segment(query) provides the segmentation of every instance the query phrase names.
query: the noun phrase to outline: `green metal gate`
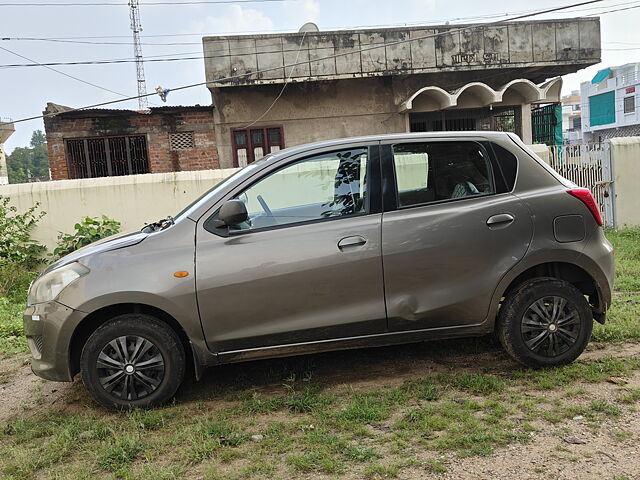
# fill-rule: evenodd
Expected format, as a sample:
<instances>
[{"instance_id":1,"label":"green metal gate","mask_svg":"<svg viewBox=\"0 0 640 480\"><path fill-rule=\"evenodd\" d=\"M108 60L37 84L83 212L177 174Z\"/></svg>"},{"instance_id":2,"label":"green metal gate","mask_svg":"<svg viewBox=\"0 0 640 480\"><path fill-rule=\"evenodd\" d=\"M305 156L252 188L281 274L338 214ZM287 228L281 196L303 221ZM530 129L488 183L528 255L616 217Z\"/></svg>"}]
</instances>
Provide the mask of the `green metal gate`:
<instances>
[{"instance_id":1,"label":"green metal gate","mask_svg":"<svg viewBox=\"0 0 640 480\"><path fill-rule=\"evenodd\" d=\"M562 132L562 108L560 102L532 108L532 135L533 143L543 143L550 146L558 145L562 145L563 141Z\"/></svg>"}]
</instances>

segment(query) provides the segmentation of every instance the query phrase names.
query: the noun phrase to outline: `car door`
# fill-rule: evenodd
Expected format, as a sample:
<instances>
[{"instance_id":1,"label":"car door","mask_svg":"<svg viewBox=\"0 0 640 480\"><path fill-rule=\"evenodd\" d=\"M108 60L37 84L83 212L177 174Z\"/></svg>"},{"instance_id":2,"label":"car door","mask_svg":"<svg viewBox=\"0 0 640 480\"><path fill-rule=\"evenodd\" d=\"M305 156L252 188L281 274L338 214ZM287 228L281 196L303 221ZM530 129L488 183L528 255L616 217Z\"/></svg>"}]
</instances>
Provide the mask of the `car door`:
<instances>
[{"instance_id":1,"label":"car door","mask_svg":"<svg viewBox=\"0 0 640 480\"><path fill-rule=\"evenodd\" d=\"M385 184L382 242L386 301L390 331L466 326L483 323L487 317L492 294L502 276L524 256L532 237L532 222L528 209L520 199L509 192L513 189L514 177L507 178L494 156L490 144L468 139L460 140L450 139L424 142L402 141L382 146ZM510 164L508 171L515 172L516 164ZM518 162L513 155L507 161Z\"/></svg>"},{"instance_id":2,"label":"car door","mask_svg":"<svg viewBox=\"0 0 640 480\"><path fill-rule=\"evenodd\" d=\"M258 180L250 179L226 197L240 199L246 204L249 220L235 227L216 228L216 213L202 219L197 227L196 252L197 298L204 333L210 350L219 352L316 341L384 332L386 325L381 258L381 211L379 189L379 146L363 144L336 147L328 152L318 151L297 157L258 176Z\"/></svg>"}]
</instances>

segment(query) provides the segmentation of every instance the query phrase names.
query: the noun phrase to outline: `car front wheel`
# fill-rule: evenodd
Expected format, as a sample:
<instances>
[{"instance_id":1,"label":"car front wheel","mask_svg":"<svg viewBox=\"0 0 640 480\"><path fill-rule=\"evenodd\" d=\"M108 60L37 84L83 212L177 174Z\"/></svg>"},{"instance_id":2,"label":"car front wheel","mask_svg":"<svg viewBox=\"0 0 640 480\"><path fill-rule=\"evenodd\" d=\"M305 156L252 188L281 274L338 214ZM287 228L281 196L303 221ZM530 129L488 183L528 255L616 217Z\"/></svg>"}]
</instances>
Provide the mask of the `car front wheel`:
<instances>
[{"instance_id":1,"label":"car front wheel","mask_svg":"<svg viewBox=\"0 0 640 480\"><path fill-rule=\"evenodd\" d=\"M515 360L529 367L540 367L565 365L576 359L585 349L590 339L593 326L593 317L590 306L582 293L573 285L563 280L555 278L537 278L525 282L508 295L500 309L498 317L497 331L500 341L505 349Z\"/></svg>"},{"instance_id":2,"label":"car front wheel","mask_svg":"<svg viewBox=\"0 0 640 480\"><path fill-rule=\"evenodd\" d=\"M149 315L139 314L125 314L114 318L98 328L89 338L83 348L80 362L82 379L88 391L99 403L108 408L149 408L162 405L172 398L184 378L185 364L185 354L183 346L175 332L166 324Z\"/></svg>"}]
</instances>

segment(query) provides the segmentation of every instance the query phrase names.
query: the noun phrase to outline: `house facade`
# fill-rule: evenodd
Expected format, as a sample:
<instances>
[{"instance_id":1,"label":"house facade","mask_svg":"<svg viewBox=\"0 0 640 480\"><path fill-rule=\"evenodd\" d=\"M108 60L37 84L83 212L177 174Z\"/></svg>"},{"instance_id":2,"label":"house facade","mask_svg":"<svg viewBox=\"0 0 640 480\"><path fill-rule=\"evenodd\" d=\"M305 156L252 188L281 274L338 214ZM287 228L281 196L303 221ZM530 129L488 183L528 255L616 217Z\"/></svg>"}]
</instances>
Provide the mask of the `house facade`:
<instances>
[{"instance_id":1,"label":"house facade","mask_svg":"<svg viewBox=\"0 0 640 480\"><path fill-rule=\"evenodd\" d=\"M154 107L146 111L103 109L92 109L73 111L67 107L49 103L45 111L45 120L45 127L52 180L112 176L219 168L219 161L211 106L180 106Z\"/></svg>"},{"instance_id":2,"label":"house facade","mask_svg":"<svg viewBox=\"0 0 640 480\"><path fill-rule=\"evenodd\" d=\"M575 90L569 95L564 96L561 98L562 108L563 142L565 144L573 144L580 143L582 139L581 112L581 99L579 90Z\"/></svg>"},{"instance_id":3,"label":"house facade","mask_svg":"<svg viewBox=\"0 0 640 480\"><path fill-rule=\"evenodd\" d=\"M597 18L571 19L517 22L495 25L434 26L321 32L309 27L299 33L203 37L207 85L212 93L216 143L223 167L242 166L268 153L290 146L325 139L362 135L422 131L457 130L500 130L516 132L527 144L538 140L535 132L544 132L548 138L562 138L550 129L561 129L556 117L562 82L560 76L600 62L600 24ZM542 121L549 117L548 124L532 128L532 108Z\"/></svg>"},{"instance_id":4,"label":"house facade","mask_svg":"<svg viewBox=\"0 0 640 480\"><path fill-rule=\"evenodd\" d=\"M599 71L590 82L582 82L581 89L582 131L586 142L600 142L609 138L640 135L640 62L603 69Z\"/></svg>"}]
</instances>

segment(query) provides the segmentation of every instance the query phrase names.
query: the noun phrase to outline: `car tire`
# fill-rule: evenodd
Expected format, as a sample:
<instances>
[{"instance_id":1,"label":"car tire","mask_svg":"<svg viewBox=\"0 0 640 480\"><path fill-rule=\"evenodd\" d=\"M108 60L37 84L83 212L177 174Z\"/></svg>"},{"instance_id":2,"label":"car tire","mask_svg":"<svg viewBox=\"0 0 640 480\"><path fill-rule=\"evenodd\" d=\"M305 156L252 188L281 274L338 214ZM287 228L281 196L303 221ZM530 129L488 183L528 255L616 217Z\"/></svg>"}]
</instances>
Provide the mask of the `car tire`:
<instances>
[{"instance_id":1,"label":"car tire","mask_svg":"<svg viewBox=\"0 0 640 480\"><path fill-rule=\"evenodd\" d=\"M593 317L591 309L583 294L573 285L563 280L555 278L537 278L526 281L509 294L503 303L498 314L497 333L503 347L514 359L524 365L535 368L565 365L575 360L585 349L590 339L593 326Z\"/></svg>"},{"instance_id":2,"label":"car tire","mask_svg":"<svg viewBox=\"0 0 640 480\"><path fill-rule=\"evenodd\" d=\"M80 361L80 369L83 382L89 392L98 403L110 409L152 408L165 404L172 398L183 381L185 370L185 350L176 332L165 323L149 315L141 314L125 314L116 317L99 327L89 338L83 348Z\"/></svg>"}]
</instances>

